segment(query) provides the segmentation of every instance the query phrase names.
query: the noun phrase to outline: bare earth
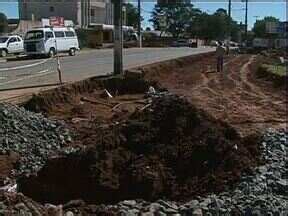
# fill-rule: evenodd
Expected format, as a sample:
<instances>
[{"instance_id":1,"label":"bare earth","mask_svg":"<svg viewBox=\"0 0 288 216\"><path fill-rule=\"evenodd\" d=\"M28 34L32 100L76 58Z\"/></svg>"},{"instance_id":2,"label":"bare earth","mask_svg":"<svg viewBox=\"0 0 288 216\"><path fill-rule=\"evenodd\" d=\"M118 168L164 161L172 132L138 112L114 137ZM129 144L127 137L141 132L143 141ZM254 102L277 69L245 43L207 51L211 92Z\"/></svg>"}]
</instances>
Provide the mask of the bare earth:
<instances>
[{"instance_id":1,"label":"bare earth","mask_svg":"<svg viewBox=\"0 0 288 216\"><path fill-rule=\"evenodd\" d=\"M238 130L240 134L244 136L257 131L271 127L276 128L282 128L286 127L287 119L286 120L287 93L284 89L276 88L268 81L261 80L255 77L255 72L252 66L256 64L256 56L245 55L229 57L226 62L223 75L214 71L215 65L214 58L203 58L191 65L176 69L168 70L165 68L147 74L147 78L155 80L160 82L162 86L173 92L184 96L195 105L208 112L218 119L221 119L229 123Z\"/></svg>"}]
</instances>

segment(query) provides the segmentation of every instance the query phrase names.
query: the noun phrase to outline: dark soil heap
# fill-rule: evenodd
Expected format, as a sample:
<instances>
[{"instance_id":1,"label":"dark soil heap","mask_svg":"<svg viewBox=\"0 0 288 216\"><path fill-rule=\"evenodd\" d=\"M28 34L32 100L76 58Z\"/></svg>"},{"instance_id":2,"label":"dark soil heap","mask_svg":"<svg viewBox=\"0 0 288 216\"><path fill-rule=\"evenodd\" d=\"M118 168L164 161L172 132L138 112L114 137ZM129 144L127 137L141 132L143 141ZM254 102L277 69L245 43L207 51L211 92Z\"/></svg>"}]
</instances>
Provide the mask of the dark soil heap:
<instances>
[{"instance_id":1,"label":"dark soil heap","mask_svg":"<svg viewBox=\"0 0 288 216\"><path fill-rule=\"evenodd\" d=\"M101 127L92 121L93 131L87 131L87 136L82 134L83 145L88 147L78 152L51 159L41 171L35 176L26 177L19 180L20 191L38 201L54 203L62 203L74 199L80 198L92 203L112 203L127 199L135 199L139 198L149 200L164 198L176 200L184 200L197 195L203 195L207 193L223 191L235 183L243 172L249 172L259 161L258 156L260 155L257 136L241 139L234 129L222 122L217 121L202 111L197 109L185 100L175 96L168 95L154 98L151 107L142 112L136 112L126 121L109 125L105 127Z\"/></svg>"}]
</instances>

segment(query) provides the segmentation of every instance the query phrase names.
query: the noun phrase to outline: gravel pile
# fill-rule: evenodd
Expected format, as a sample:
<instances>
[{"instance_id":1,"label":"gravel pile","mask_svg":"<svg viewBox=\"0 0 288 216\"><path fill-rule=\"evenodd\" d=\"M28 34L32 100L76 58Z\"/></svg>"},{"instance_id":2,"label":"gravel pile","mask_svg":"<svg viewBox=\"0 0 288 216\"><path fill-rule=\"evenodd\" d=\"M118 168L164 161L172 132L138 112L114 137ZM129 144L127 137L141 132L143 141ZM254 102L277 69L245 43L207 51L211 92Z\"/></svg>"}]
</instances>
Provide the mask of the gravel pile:
<instances>
[{"instance_id":1,"label":"gravel pile","mask_svg":"<svg viewBox=\"0 0 288 216\"><path fill-rule=\"evenodd\" d=\"M68 130L66 130L63 124L57 121L49 120L40 114L37 114L27 111L23 108L7 104L0 104L0 155L11 154L11 153L19 155L19 162L15 174L27 174L38 171L44 164L49 154L60 149L63 145L71 139Z\"/></svg>"},{"instance_id":2,"label":"gravel pile","mask_svg":"<svg viewBox=\"0 0 288 216\"><path fill-rule=\"evenodd\" d=\"M192 215L196 216L207 215L254 215L258 216L265 215L288 215L288 207L287 161L287 150L288 146L287 142L288 132L268 130L263 139L262 146L263 156L266 160L267 164L256 168L254 175L248 176L244 176L238 186L232 191L227 191L217 195L214 194L206 197L199 197L184 204L159 200L153 203L149 203L142 200L127 200L119 203L113 206L102 206L102 212L119 212L123 215L137 215L141 212L142 216L163 215Z\"/></svg>"}]
</instances>

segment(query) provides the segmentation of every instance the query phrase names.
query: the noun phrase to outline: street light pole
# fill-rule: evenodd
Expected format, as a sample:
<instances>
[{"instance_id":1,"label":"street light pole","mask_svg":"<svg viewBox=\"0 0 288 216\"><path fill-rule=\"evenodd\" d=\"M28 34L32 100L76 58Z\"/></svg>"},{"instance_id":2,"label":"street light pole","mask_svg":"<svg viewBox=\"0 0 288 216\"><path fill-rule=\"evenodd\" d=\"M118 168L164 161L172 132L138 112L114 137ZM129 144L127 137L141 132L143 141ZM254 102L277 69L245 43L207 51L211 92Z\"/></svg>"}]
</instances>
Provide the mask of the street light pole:
<instances>
[{"instance_id":1,"label":"street light pole","mask_svg":"<svg viewBox=\"0 0 288 216\"><path fill-rule=\"evenodd\" d=\"M231 10L232 4L231 0L229 0L228 7L228 14L229 18L228 25L228 42L227 40L228 45L227 43L228 51L227 51L229 54L230 47L231 33L231 21L232 19L231 14Z\"/></svg>"},{"instance_id":2,"label":"street light pole","mask_svg":"<svg viewBox=\"0 0 288 216\"><path fill-rule=\"evenodd\" d=\"M142 40L141 25L141 0L138 0L138 31L139 43L139 47L142 48Z\"/></svg>"},{"instance_id":3,"label":"street light pole","mask_svg":"<svg viewBox=\"0 0 288 216\"><path fill-rule=\"evenodd\" d=\"M114 17L113 22L114 20L114 73L115 75L124 73L123 72L123 25L122 27L123 21L122 17L123 11L122 13L123 0L113 0L114 5L114 9L113 13Z\"/></svg>"},{"instance_id":4,"label":"street light pole","mask_svg":"<svg viewBox=\"0 0 288 216\"><path fill-rule=\"evenodd\" d=\"M228 15L230 19L231 17L231 9L232 5L231 0L229 0L228 7Z\"/></svg>"},{"instance_id":5,"label":"street light pole","mask_svg":"<svg viewBox=\"0 0 288 216\"><path fill-rule=\"evenodd\" d=\"M247 44L248 29L248 0L246 0L245 13L245 40Z\"/></svg>"}]
</instances>

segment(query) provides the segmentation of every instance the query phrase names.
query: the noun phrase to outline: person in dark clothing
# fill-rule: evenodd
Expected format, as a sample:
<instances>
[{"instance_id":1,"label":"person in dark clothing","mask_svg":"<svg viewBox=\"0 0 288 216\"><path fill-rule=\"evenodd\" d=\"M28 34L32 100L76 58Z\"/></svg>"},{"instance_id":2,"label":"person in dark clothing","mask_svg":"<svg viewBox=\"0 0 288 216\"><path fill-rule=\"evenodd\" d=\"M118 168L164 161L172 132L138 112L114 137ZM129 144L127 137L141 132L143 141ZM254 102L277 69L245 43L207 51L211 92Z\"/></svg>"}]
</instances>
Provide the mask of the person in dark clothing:
<instances>
[{"instance_id":1,"label":"person in dark clothing","mask_svg":"<svg viewBox=\"0 0 288 216\"><path fill-rule=\"evenodd\" d=\"M218 42L218 45L216 49L217 65L217 72L222 72L223 70L224 58L224 54L225 56L226 50L224 46L223 48L222 42Z\"/></svg>"}]
</instances>

